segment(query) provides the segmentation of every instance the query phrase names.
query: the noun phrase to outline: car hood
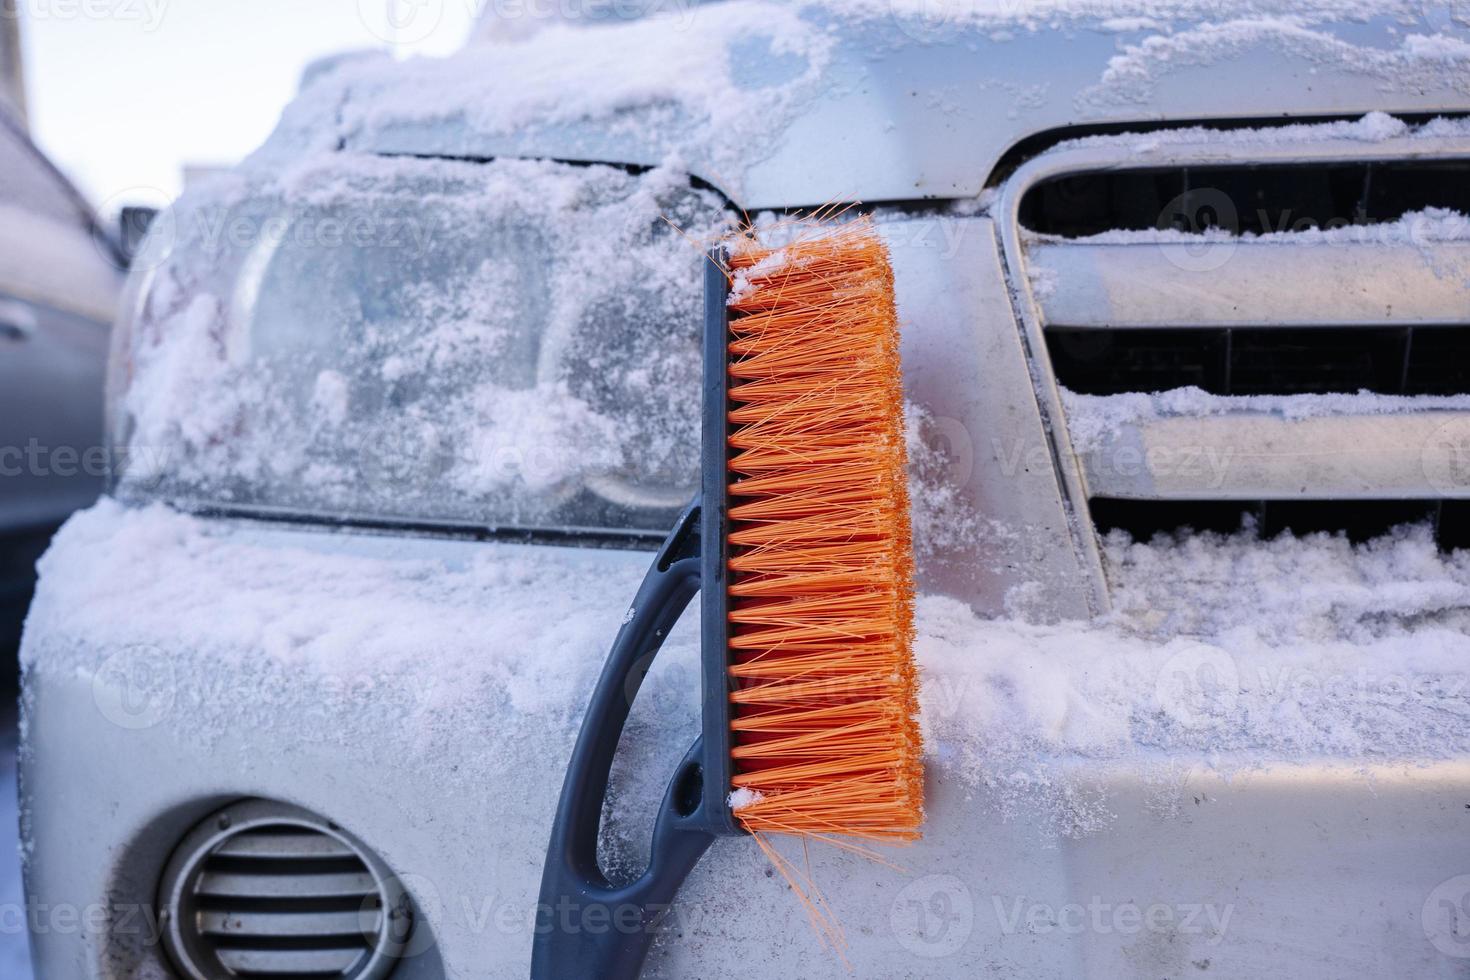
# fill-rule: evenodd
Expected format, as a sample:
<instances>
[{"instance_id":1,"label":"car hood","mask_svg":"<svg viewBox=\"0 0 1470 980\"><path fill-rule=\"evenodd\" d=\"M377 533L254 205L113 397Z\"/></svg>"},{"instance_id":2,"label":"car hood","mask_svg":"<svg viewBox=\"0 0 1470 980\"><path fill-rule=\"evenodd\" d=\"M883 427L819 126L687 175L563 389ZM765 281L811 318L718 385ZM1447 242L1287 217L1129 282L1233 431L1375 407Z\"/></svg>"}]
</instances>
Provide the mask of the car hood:
<instances>
[{"instance_id":1,"label":"car hood","mask_svg":"<svg viewBox=\"0 0 1470 980\"><path fill-rule=\"evenodd\" d=\"M1039 3L959 2L937 5L908 0L739 2L677 7L645 20L608 26L553 26L517 43L474 42L447 59L348 58L317 72L255 163L273 163L308 146L373 152L484 157L514 155L646 165L677 162L751 208L803 206L842 198L870 201L975 197L1018 142L1069 127L1128 127L1160 122L1355 116L1371 111L1426 115L1470 110L1470 11L1463 2L1188 2Z\"/></svg>"}]
</instances>

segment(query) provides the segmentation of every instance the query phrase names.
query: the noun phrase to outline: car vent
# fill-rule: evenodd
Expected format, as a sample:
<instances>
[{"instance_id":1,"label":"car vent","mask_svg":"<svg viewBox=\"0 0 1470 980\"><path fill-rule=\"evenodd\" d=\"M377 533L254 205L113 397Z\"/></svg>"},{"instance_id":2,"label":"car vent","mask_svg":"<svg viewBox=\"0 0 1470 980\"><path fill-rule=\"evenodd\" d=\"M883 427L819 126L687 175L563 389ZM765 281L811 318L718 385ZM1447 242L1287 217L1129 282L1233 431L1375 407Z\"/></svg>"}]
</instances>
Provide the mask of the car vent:
<instances>
[{"instance_id":1,"label":"car vent","mask_svg":"<svg viewBox=\"0 0 1470 980\"><path fill-rule=\"evenodd\" d=\"M1086 504L1099 531L1121 528L1142 536L1179 527L1237 530L1247 514L1264 534L1333 530L1364 537L1408 521L1432 521L1446 547L1466 545L1466 500L1470 500L1470 139L1463 125L1441 124L1374 141L1345 138L1331 127L1259 136L1238 132L1212 139L1113 137L1059 147L1023 165L1004 188L1002 235L1030 350L1037 359L1042 411L1062 421L1058 456L1068 497ZM1410 403L1379 396L1432 396Z\"/></svg>"},{"instance_id":2,"label":"car vent","mask_svg":"<svg viewBox=\"0 0 1470 980\"><path fill-rule=\"evenodd\" d=\"M196 827L177 848L163 876L160 897L167 951L181 974L194 980L224 980L228 978L343 978L377 980L388 976L398 961L412 921L409 899L382 862L338 827L296 807L251 799L221 810Z\"/></svg>"}]
</instances>

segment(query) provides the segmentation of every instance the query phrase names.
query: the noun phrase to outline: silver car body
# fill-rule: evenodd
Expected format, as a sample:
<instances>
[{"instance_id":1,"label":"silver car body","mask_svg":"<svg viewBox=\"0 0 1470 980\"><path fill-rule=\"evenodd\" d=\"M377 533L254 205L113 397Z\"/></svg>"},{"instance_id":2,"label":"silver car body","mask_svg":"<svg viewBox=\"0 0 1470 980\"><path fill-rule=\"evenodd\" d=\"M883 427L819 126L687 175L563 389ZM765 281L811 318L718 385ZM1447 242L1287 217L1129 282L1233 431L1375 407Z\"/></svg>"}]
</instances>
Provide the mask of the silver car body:
<instances>
[{"instance_id":1,"label":"silver car body","mask_svg":"<svg viewBox=\"0 0 1470 980\"><path fill-rule=\"evenodd\" d=\"M1086 500L1464 498L1470 491L1458 468L1467 406L1458 403L1300 417L1265 409L1147 412L1075 445L1045 349L1049 324L1382 322L1381 295L1405 293L1392 315L1414 325L1466 318L1466 242L1432 236L1409 251L1366 240L1319 250L1242 239L1205 243L1234 257L1200 274L1195 243L1045 240L1020 228L1025 192L1058 175L1152 167L1470 157L1470 134L1456 124L1321 123L1379 112L1420 119L1470 112L1470 22L1456 5L1270 7L1187 3L1175 9L923 7L900 2L833 5L720 4L585 35L559 29L441 63L345 63L288 109L277 136L242 169L241 188L317 154L480 160L518 158L685 170L748 211L870 201L894 255L908 395L944 447L945 504L931 521L980 514L976 533L935 536L921 554L921 647L940 650L948 629L1005 613L1031 638L1108 611L1117 596ZM610 639L647 556L636 551L479 541L473 528L378 520L328 528L328 514L191 499L123 481L119 496L72 523L48 559L26 641L24 797L28 891L38 976L120 978L168 973L148 915L168 852L199 819L240 796L285 800L338 821L405 879L428 943L395 977L525 976L546 831L603 632ZM1105 756L1032 741L1019 756L991 752L1007 734L974 689L947 708L925 701L930 771L926 840L896 857L907 873L835 851L811 853L812 873L846 924L852 968L861 976L1463 976L1470 751L1454 732L1463 711L1463 670L1435 678L1443 699L1399 715L1410 735L1359 751L1318 751L1255 732L1251 715L1226 740L1199 718ZM720 845L681 892L678 926L654 949L649 975L846 976L752 846ZM687 623L676 632L626 737L618 812L635 817L651 803L695 728L694 639ZM608 98L568 107L561 75L604 75ZM1240 453L1223 473L1159 463L1213 446ZM1158 647L1160 670L1217 663L1179 637ZM637 821L609 845L615 858L637 863ZM766 126L718 116L724 105L765 107ZM990 685L935 658L932 680ZM58 925L56 909L95 909L97 926ZM1285 120L1304 126L1224 132L1208 124ZM146 270L135 277L126 322L147 302ZM160 495L203 516L181 516L150 505ZM1438 637L1445 651L1465 651L1463 628ZM415 620L437 626L422 649L411 640ZM1118 445L1139 460L1118 468Z\"/></svg>"}]
</instances>

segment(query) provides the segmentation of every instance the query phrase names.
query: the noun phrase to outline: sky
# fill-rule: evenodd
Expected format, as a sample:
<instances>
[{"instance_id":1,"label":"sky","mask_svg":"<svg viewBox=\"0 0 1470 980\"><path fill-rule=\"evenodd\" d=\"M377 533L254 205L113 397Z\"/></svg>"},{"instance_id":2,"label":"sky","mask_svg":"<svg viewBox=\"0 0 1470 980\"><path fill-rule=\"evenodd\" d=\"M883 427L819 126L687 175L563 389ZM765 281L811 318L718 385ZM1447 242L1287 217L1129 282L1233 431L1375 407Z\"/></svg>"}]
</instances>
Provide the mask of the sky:
<instances>
[{"instance_id":1,"label":"sky","mask_svg":"<svg viewBox=\"0 0 1470 980\"><path fill-rule=\"evenodd\" d=\"M182 186L182 165L219 165L235 162L263 142L295 90L303 68L317 58L351 49L388 48L400 56L447 54L464 41L482 0L19 0L32 136L104 215L113 215L123 203L158 204L175 196Z\"/></svg>"}]
</instances>

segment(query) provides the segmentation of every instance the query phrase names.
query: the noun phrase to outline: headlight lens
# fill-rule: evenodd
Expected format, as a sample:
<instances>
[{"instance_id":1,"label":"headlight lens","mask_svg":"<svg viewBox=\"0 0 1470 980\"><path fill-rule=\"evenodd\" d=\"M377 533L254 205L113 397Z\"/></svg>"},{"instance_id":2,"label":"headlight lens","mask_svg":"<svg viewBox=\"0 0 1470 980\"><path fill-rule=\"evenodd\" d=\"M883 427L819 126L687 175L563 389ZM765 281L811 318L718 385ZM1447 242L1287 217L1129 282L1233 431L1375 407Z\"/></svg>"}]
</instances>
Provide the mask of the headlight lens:
<instances>
[{"instance_id":1,"label":"headlight lens","mask_svg":"<svg viewBox=\"0 0 1470 980\"><path fill-rule=\"evenodd\" d=\"M615 168L510 160L482 163L346 156L262 186L227 188L179 206L146 249L115 341L110 426L121 460L115 490L124 497L160 497L191 506L228 506L356 518L618 530L660 529L696 487L699 445L700 248L727 219L720 200L667 169L634 175Z\"/></svg>"}]
</instances>

